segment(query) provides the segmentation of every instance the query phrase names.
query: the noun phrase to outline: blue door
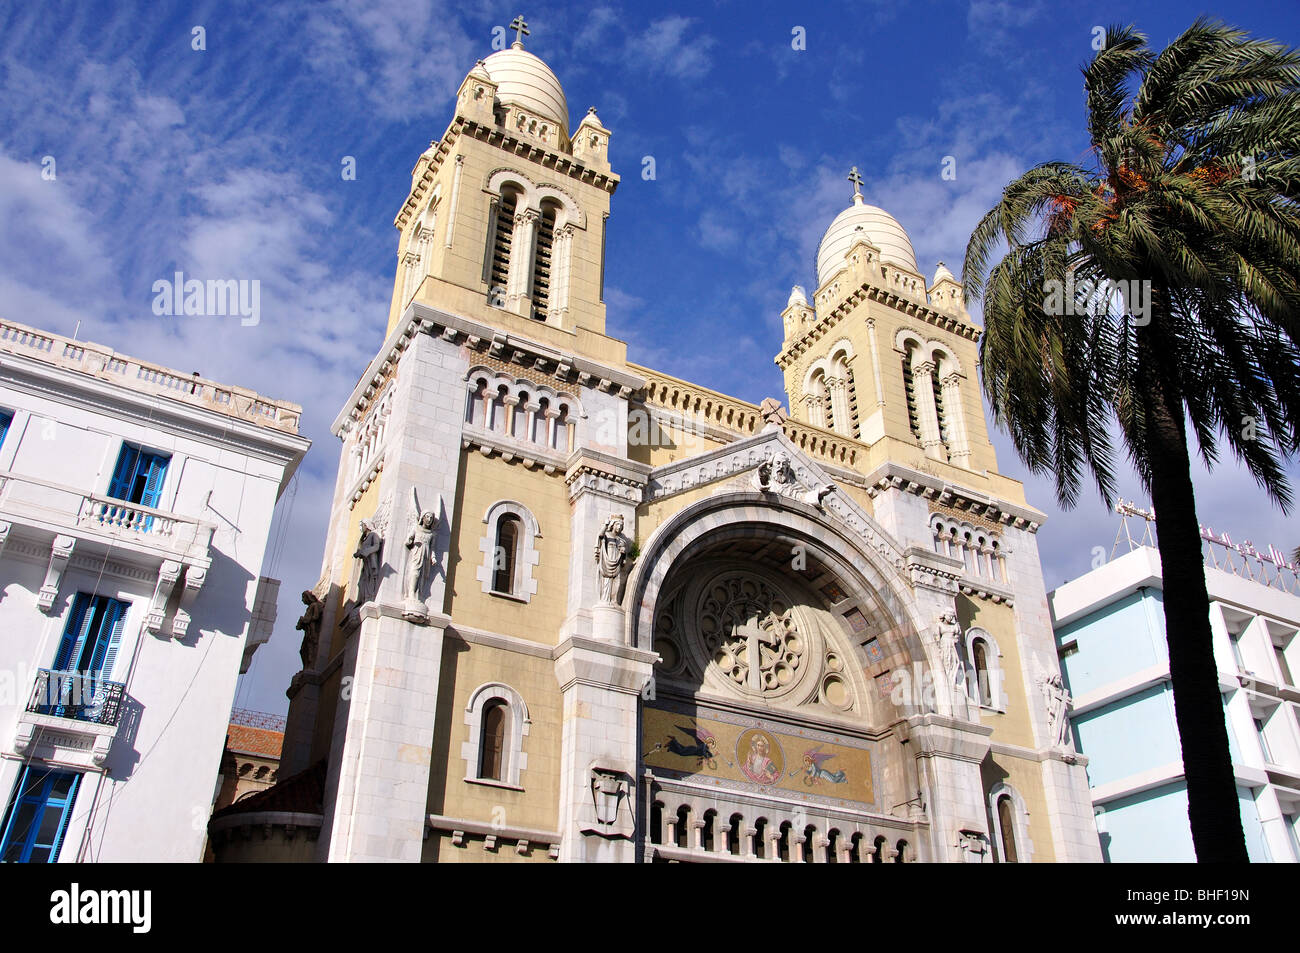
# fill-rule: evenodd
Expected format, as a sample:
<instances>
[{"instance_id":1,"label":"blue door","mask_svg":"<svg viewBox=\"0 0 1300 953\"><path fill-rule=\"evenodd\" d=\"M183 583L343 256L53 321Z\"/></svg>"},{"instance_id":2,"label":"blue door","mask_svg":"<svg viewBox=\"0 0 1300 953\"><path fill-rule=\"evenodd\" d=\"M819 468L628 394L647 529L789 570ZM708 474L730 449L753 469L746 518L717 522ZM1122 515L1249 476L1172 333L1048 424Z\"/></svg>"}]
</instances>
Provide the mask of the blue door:
<instances>
[{"instance_id":1,"label":"blue door","mask_svg":"<svg viewBox=\"0 0 1300 953\"><path fill-rule=\"evenodd\" d=\"M81 777L78 773L61 772L33 764L24 767L9 803L0 837L0 863L51 863L57 860Z\"/></svg>"},{"instance_id":2,"label":"blue door","mask_svg":"<svg viewBox=\"0 0 1300 953\"><path fill-rule=\"evenodd\" d=\"M102 681L111 676L119 646L129 603L109 597L78 593L74 598L65 629L54 663L46 698L38 700L41 712L63 717L96 721L105 696Z\"/></svg>"},{"instance_id":3,"label":"blue door","mask_svg":"<svg viewBox=\"0 0 1300 953\"><path fill-rule=\"evenodd\" d=\"M110 497L152 508L158 507L170 457L165 454L150 452L124 442L120 451L108 492ZM119 523L126 518L126 511L113 509L105 515L109 522ZM131 527L147 533L152 528L152 517L145 517L140 523Z\"/></svg>"}]
</instances>

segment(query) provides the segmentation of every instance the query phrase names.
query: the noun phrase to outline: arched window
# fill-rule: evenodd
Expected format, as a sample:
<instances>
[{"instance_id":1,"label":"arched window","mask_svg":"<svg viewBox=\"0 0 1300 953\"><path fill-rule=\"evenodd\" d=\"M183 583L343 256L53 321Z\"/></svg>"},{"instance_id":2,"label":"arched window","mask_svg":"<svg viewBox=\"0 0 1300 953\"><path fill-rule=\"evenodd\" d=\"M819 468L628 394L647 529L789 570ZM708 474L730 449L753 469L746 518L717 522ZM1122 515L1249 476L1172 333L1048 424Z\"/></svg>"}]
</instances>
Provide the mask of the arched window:
<instances>
[{"instance_id":1,"label":"arched window","mask_svg":"<svg viewBox=\"0 0 1300 953\"><path fill-rule=\"evenodd\" d=\"M542 534L536 519L528 508L516 501L502 500L489 507L483 518L484 530L479 545L483 560L475 573L484 593L530 602L538 589L538 583L534 576L534 569L540 561L539 542Z\"/></svg>"},{"instance_id":2,"label":"arched window","mask_svg":"<svg viewBox=\"0 0 1300 953\"><path fill-rule=\"evenodd\" d=\"M766 818L759 817L755 822L754 845L754 853L755 857L763 859L767 858L767 834L768 822Z\"/></svg>"},{"instance_id":3,"label":"arched window","mask_svg":"<svg viewBox=\"0 0 1300 953\"><path fill-rule=\"evenodd\" d=\"M791 830L792 826L790 822L786 821L781 824L779 830L779 837L777 847L777 857L782 862L790 862Z\"/></svg>"},{"instance_id":4,"label":"arched window","mask_svg":"<svg viewBox=\"0 0 1300 953\"><path fill-rule=\"evenodd\" d=\"M1028 863L1032 861L1033 845L1029 834L1028 815L1023 799L1015 788L1005 782L999 782L993 786L988 795L987 805L991 818L991 829L995 861L1006 863Z\"/></svg>"},{"instance_id":5,"label":"arched window","mask_svg":"<svg viewBox=\"0 0 1300 953\"><path fill-rule=\"evenodd\" d=\"M899 840L894 848L896 852L893 861L900 864L908 862L907 852L909 846L907 840Z\"/></svg>"},{"instance_id":6,"label":"arched window","mask_svg":"<svg viewBox=\"0 0 1300 953\"><path fill-rule=\"evenodd\" d=\"M553 203L543 203L537 227L532 277L532 290L533 318L542 321L547 319L550 306L553 248L555 239L556 207Z\"/></svg>"},{"instance_id":7,"label":"arched window","mask_svg":"<svg viewBox=\"0 0 1300 953\"><path fill-rule=\"evenodd\" d=\"M729 853L738 856L742 854L742 841L744 826L742 814L733 814L730 819L727 838Z\"/></svg>"},{"instance_id":8,"label":"arched window","mask_svg":"<svg viewBox=\"0 0 1300 953\"><path fill-rule=\"evenodd\" d=\"M519 787L521 774L527 767L527 756L523 749L524 739L528 736L531 724L526 705L518 692L503 683L491 682L480 686L471 695L466 707L464 721L468 728L468 736L461 748L461 755L466 765L466 781Z\"/></svg>"},{"instance_id":9,"label":"arched window","mask_svg":"<svg viewBox=\"0 0 1300 953\"><path fill-rule=\"evenodd\" d=\"M997 800L997 806L1002 848L1002 859L1008 863L1018 863L1018 856L1015 839L1015 830L1014 805L1009 795L1003 794Z\"/></svg>"},{"instance_id":10,"label":"arched window","mask_svg":"<svg viewBox=\"0 0 1300 953\"><path fill-rule=\"evenodd\" d=\"M887 839L883 836L878 836L874 842L874 851L872 857L872 863L880 864L884 862L884 855L888 850L888 844Z\"/></svg>"},{"instance_id":11,"label":"arched window","mask_svg":"<svg viewBox=\"0 0 1300 953\"><path fill-rule=\"evenodd\" d=\"M663 844L663 816L664 806L662 802L656 800L651 807L650 828L649 835L652 844Z\"/></svg>"},{"instance_id":12,"label":"arched window","mask_svg":"<svg viewBox=\"0 0 1300 953\"><path fill-rule=\"evenodd\" d=\"M680 848L689 848L691 810L688 805L681 805L678 809L676 816L677 820L676 827L676 846Z\"/></svg>"},{"instance_id":13,"label":"arched window","mask_svg":"<svg viewBox=\"0 0 1300 953\"><path fill-rule=\"evenodd\" d=\"M967 677L967 692L972 702L991 710L1005 712L1007 704L1000 652L992 635L985 628L971 627L965 631L965 646L970 665Z\"/></svg>"},{"instance_id":14,"label":"arched window","mask_svg":"<svg viewBox=\"0 0 1300 953\"><path fill-rule=\"evenodd\" d=\"M992 707L992 701L988 662L988 645L982 638L974 638L971 643L972 647L973 663L975 670L977 695L980 705L987 707Z\"/></svg>"},{"instance_id":15,"label":"arched window","mask_svg":"<svg viewBox=\"0 0 1300 953\"><path fill-rule=\"evenodd\" d=\"M519 517L511 513L503 513L498 520L494 561L493 590L500 593L514 594L516 589L516 570L519 560L519 546L521 539L521 525Z\"/></svg>"},{"instance_id":16,"label":"arched window","mask_svg":"<svg viewBox=\"0 0 1300 953\"><path fill-rule=\"evenodd\" d=\"M809 863L814 862L814 855L817 849L817 830L815 826L810 825L805 828L803 836L804 841L803 848L803 861Z\"/></svg>"},{"instance_id":17,"label":"arched window","mask_svg":"<svg viewBox=\"0 0 1300 953\"><path fill-rule=\"evenodd\" d=\"M508 715L508 708L504 700L495 699L485 706L482 721L478 778L499 781L503 780L503 761Z\"/></svg>"},{"instance_id":18,"label":"arched window","mask_svg":"<svg viewBox=\"0 0 1300 953\"><path fill-rule=\"evenodd\" d=\"M827 853L826 862L831 863L839 863L839 855L841 836L839 829L831 829L828 833L827 837L828 843L826 849Z\"/></svg>"},{"instance_id":19,"label":"arched window","mask_svg":"<svg viewBox=\"0 0 1300 953\"><path fill-rule=\"evenodd\" d=\"M712 852L715 848L714 835L715 822L717 821L717 811L711 809L706 811L703 817L703 824L700 837L701 842L701 846L704 850Z\"/></svg>"}]
</instances>

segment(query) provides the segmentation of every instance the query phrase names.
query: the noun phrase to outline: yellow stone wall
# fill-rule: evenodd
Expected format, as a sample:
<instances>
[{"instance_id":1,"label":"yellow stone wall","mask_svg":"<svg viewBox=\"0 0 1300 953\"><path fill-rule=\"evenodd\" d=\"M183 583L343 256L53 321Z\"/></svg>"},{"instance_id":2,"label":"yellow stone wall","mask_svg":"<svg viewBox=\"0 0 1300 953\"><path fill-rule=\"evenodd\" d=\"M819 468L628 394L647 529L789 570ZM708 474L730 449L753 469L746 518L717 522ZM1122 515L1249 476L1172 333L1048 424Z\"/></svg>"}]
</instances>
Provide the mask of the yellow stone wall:
<instances>
[{"instance_id":1,"label":"yellow stone wall","mask_svg":"<svg viewBox=\"0 0 1300 953\"><path fill-rule=\"evenodd\" d=\"M507 463L498 456L487 458L474 449L463 451L452 524L455 534L447 585L448 601L444 610L456 620L470 626L554 646L567 609L568 575L570 540L570 512L563 474L528 468L518 461ZM484 592L476 573L484 558L479 544L490 528L482 521L490 505L505 500L519 501L534 514L542 536L533 543L541 556L532 573L539 586L529 603Z\"/></svg>"},{"instance_id":2,"label":"yellow stone wall","mask_svg":"<svg viewBox=\"0 0 1300 953\"><path fill-rule=\"evenodd\" d=\"M985 795L1000 781L1012 786L1023 799L1028 816L1028 825L1033 847L1032 861L1036 863L1050 863L1056 860L1046 799L1042 783L1041 767L1037 761L996 754L983 761L981 773ZM1020 844L1021 858L1025 849Z\"/></svg>"},{"instance_id":3,"label":"yellow stone wall","mask_svg":"<svg viewBox=\"0 0 1300 953\"><path fill-rule=\"evenodd\" d=\"M561 694L551 659L465 641L449 632L444 642L442 673L430 781L428 808L430 813L548 831L555 830L559 805ZM469 739L469 726L465 724L465 710L472 693L486 682L503 682L516 690L525 701L532 725L522 742L528 760L518 779L523 790L466 781L466 766L460 746Z\"/></svg>"},{"instance_id":4,"label":"yellow stone wall","mask_svg":"<svg viewBox=\"0 0 1300 953\"><path fill-rule=\"evenodd\" d=\"M997 604L988 600L958 595L956 602L959 622L964 630L974 626L983 628L991 634L997 643L1003 675L1003 686L1007 700L1007 709L1004 713L981 710L981 722L993 728L992 739L997 742L1034 748L1032 728L1028 712L1030 703L1036 704L1038 699L1027 699L1022 671L1022 659L1015 624L1014 609L1004 604Z\"/></svg>"}]
</instances>

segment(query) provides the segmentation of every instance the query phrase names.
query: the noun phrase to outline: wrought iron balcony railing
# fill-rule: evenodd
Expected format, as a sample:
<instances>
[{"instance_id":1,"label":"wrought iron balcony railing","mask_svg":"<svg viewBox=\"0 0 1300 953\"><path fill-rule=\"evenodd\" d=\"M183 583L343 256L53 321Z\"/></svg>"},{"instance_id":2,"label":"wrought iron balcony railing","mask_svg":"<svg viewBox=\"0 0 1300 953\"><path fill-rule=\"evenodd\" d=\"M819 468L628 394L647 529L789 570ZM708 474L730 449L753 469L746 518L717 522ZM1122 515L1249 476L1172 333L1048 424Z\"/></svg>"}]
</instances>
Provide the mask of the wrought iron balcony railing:
<instances>
[{"instance_id":1,"label":"wrought iron balcony railing","mask_svg":"<svg viewBox=\"0 0 1300 953\"><path fill-rule=\"evenodd\" d=\"M111 727L115 727L120 719L125 689L124 684L105 680L98 673L40 669L26 711Z\"/></svg>"}]
</instances>

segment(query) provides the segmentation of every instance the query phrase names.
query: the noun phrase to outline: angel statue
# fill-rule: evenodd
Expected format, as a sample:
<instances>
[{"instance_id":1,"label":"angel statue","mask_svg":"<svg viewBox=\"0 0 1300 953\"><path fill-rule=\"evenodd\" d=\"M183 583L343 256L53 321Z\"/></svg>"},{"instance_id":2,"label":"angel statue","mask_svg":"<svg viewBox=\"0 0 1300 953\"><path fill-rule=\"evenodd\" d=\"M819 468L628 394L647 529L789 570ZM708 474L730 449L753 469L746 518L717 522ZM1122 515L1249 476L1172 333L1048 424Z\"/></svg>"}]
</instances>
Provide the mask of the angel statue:
<instances>
[{"instance_id":1,"label":"angel statue","mask_svg":"<svg viewBox=\"0 0 1300 953\"><path fill-rule=\"evenodd\" d=\"M620 584L628 552L628 543L622 532L624 525L624 517L616 514L608 518L599 536L595 549L595 558L598 564L599 578L599 603L607 605L618 605Z\"/></svg>"},{"instance_id":2,"label":"angel statue","mask_svg":"<svg viewBox=\"0 0 1300 953\"><path fill-rule=\"evenodd\" d=\"M406 564L404 617L413 620L427 619L427 610L421 596L430 568L437 528L438 510L434 509L421 512L415 488L412 486L412 508L413 522L405 546L408 552Z\"/></svg>"}]
</instances>

